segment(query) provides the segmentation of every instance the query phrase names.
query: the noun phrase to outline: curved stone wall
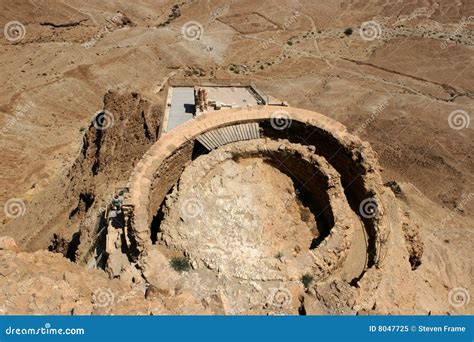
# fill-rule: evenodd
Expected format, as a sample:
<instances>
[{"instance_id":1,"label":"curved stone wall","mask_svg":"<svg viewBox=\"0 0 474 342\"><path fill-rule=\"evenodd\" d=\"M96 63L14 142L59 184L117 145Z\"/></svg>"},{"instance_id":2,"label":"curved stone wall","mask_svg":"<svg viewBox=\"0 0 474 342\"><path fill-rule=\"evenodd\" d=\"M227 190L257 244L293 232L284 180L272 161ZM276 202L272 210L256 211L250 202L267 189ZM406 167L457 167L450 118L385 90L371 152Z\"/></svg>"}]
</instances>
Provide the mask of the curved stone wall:
<instances>
[{"instance_id":1,"label":"curved stone wall","mask_svg":"<svg viewBox=\"0 0 474 342\"><path fill-rule=\"evenodd\" d=\"M320 280L341 266L352 243L352 237L354 226L350 208L345 198L338 173L324 158L315 154L315 149L311 147L290 143L286 140L256 139L229 144L211 152L206 156L205 161L195 160L184 172L179 183L179 194L173 194L171 201L176 213L186 206L186 202L190 200L197 201L201 200L193 192L197 186L221 165L230 160L240 160L257 158L276 168L291 178L297 178L299 182L304 182L308 192L312 198L312 202L318 204L318 210L323 217L324 224L329 230L329 234L319 235L320 241L317 246L309 248L301 258L310 261L304 271L312 274L314 278ZM180 217L176 217L175 221L180 223ZM192 254L189 249L185 248L188 252ZM263 273L264 267L260 267ZM170 241L171 237L165 240ZM184 234L174 234L178 236Z\"/></svg>"},{"instance_id":2,"label":"curved stone wall","mask_svg":"<svg viewBox=\"0 0 474 342\"><path fill-rule=\"evenodd\" d=\"M191 159L194 140L201 134L221 127L250 122L259 122L263 136L273 139L284 138L299 144L314 146L315 153L321 156L339 173L343 189L340 196L344 193L353 211L359 213L361 219L364 223L368 238L369 268L381 262L384 245L389 233L389 223L384 215L384 205L381 200L383 188L375 153L368 144L363 142L357 137L349 133L343 125L321 114L306 110L288 107L261 106L248 109L226 110L204 114L193 119L165 134L150 148L136 167L129 181L130 193L126 203L133 208L131 231L139 252L144 252L151 243L150 228L153 217L166 195L178 180L183 169ZM376 216L360 214L359 206L369 198L377 209ZM282 128L278 121L282 112L287 124ZM329 253L323 257L330 263Z\"/></svg>"}]
</instances>

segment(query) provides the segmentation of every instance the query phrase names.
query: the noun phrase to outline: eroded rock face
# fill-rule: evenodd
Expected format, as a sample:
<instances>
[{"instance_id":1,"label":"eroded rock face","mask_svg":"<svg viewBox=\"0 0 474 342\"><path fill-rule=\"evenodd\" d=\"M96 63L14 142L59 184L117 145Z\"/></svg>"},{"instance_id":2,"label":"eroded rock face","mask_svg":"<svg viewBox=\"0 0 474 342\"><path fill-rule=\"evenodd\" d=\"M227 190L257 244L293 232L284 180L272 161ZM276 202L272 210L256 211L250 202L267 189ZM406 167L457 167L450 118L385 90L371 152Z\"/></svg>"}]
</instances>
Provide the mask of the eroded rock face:
<instances>
[{"instance_id":1,"label":"eroded rock face","mask_svg":"<svg viewBox=\"0 0 474 342\"><path fill-rule=\"evenodd\" d=\"M30 251L47 249L50 245L52 250L62 253L72 260L81 261L86 258L97 233L98 221L111 201L117 187L127 179L135 164L152 144L156 141L160 124L159 108L137 93L110 91L104 95L103 106L109 114L99 115L83 131L83 137L72 165L66 165L38 196L29 203L25 215L9 221L2 228L2 233L12 236L23 249ZM34 225L36 229L17 229L18 226L27 227Z\"/></svg>"},{"instance_id":2,"label":"eroded rock face","mask_svg":"<svg viewBox=\"0 0 474 342\"><path fill-rule=\"evenodd\" d=\"M15 314L76 315L106 314L149 315L181 313L193 314L198 313L214 313L201 304L195 301L193 297L185 292L179 292L172 298L162 293L153 296L149 295L145 298L145 289L117 279L111 280L105 272L96 269L88 270L69 261L60 254L43 251L31 253L14 251L14 242L11 238L0 237L0 314L15 315Z\"/></svg>"}]
</instances>

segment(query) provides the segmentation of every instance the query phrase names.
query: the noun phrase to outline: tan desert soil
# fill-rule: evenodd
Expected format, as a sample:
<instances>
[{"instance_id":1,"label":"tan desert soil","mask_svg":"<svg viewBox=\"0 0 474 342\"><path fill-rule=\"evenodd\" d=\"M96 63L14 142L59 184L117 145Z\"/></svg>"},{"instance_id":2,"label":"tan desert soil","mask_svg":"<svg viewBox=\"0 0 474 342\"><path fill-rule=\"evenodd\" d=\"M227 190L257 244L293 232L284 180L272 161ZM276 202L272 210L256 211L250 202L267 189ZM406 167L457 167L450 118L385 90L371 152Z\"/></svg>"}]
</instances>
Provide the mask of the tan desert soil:
<instances>
[{"instance_id":1,"label":"tan desert soil","mask_svg":"<svg viewBox=\"0 0 474 342\"><path fill-rule=\"evenodd\" d=\"M127 284L112 283L102 271L87 271L61 257L45 252L56 232L69 241L79 234L85 242L93 239L90 221L109 201L114 189L127 179L133 167L157 137L166 83L169 79L251 81L265 93L287 101L293 106L312 110L338 120L369 143L378 155L385 182L396 180L401 188L396 201L413 226L403 226L407 246L402 246L412 262L409 277L414 287L404 286L403 279L387 278L374 295L380 299L372 313L428 314L473 313L473 302L456 309L448 303L448 292L461 287L473 296L472 275L474 211L473 112L474 49L473 45L474 3L466 0L440 2L419 0L398 2L347 0L340 2L303 0L281 1L157 1L149 0L110 3L98 0L13 0L0 2L0 26L19 20L25 27L25 37L16 43L0 36L0 143L0 203L4 208L9 199L21 199L25 204L24 216L14 219L0 212L0 234L13 237L24 252L18 254L0 249L0 306L14 298L23 304L8 305L8 313L75 313L74 307L86 307L81 313L103 313L92 304L92 292L98 288L112 288L119 296L128 292ZM177 291L164 308L171 308L175 303L188 303L172 312L223 312L221 298L209 299L207 305L195 304L191 295ZM105 107L113 113L116 124L100 138L91 123L92 116ZM104 313L150 313L151 309L144 299L145 288L139 288L136 310L133 305ZM189 21L198 21L203 27L201 40L190 40L183 37L182 28ZM374 41L362 39L358 29L366 21L375 21L380 28ZM472 123L454 130L448 116L454 111L462 111ZM46 284L58 283L58 296L51 305L44 302L43 276ZM30 271L34 281L23 296L15 297ZM309 297L306 301L307 312L321 313L314 307ZM41 298L31 299L28 295L32 290ZM64 280L65 271L72 273L72 278ZM56 265L58 269L50 272L47 265ZM87 253L79 245L78 255Z\"/></svg>"}]
</instances>

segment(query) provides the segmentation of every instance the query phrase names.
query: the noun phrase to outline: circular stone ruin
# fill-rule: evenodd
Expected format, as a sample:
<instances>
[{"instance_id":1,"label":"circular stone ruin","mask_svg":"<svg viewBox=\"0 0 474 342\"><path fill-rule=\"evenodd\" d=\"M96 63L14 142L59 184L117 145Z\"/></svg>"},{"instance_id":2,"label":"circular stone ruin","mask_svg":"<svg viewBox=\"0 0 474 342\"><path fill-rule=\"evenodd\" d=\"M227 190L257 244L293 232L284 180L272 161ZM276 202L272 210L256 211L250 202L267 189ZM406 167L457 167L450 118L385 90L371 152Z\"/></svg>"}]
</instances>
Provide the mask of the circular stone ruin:
<instances>
[{"instance_id":1,"label":"circular stone ruin","mask_svg":"<svg viewBox=\"0 0 474 342\"><path fill-rule=\"evenodd\" d=\"M129 245L147 282L168 293L174 293L179 289L191 292L197 300L208 301L217 295L226 313L260 313L275 310L297 314L304 292L336 279L345 287L350 298L359 287L378 281L377 270L383 261L390 228L379 169L374 153L368 145L346 131L342 125L320 114L296 108L285 108L283 118L278 107L267 106L259 109L230 110L204 114L165 134L147 153L135 169L130 180L130 192L126 205L131 208L127 235ZM207 153L197 141L202 134L248 122L259 123L261 138L231 142Z\"/></svg>"}]
</instances>

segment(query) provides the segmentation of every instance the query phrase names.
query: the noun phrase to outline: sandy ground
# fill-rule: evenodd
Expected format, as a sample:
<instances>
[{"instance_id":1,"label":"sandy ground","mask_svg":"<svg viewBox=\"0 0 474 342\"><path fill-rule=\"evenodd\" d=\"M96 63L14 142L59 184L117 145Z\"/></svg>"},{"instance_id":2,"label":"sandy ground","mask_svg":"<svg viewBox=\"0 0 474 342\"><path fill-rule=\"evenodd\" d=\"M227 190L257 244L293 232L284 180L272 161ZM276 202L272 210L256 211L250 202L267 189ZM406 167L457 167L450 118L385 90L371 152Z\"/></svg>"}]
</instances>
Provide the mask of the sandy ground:
<instances>
[{"instance_id":1,"label":"sandy ground","mask_svg":"<svg viewBox=\"0 0 474 342\"><path fill-rule=\"evenodd\" d=\"M251 81L265 93L288 101L293 106L314 110L340 121L371 144L378 153L385 181L395 180L409 182L413 198L422 199L408 204L422 225L426 241L434 246L448 240L426 255L432 265L441 260L452 282L444 287L471 287L468 266L461 285L448 266L472 258L474 194L473 125L470 121L474 111L472 83L474 78L473 53L474 3L468 1L440 2L416 0L399 2L334 1L185 1L181 2L144 0L107 3L97 0L37 0L0 2L0 25L6 29L0 40L0 73L3 83L0 93L1 164L0 169L0 203L5 207L9 199L16 198L28 203L43 196L54 177L74 161L81 148L84 128L88 126L93 115L102 108L104 94L109 90L137 91L153 103L163 103L164 84L171 78L183 78L199 80L222 79ZM13 235L41 229L34 221L27 226L13 227L12 219L2 211L0 232ZM15 31L7 30L12 20L22 23Z\"/></svg>"}]
</instances>

